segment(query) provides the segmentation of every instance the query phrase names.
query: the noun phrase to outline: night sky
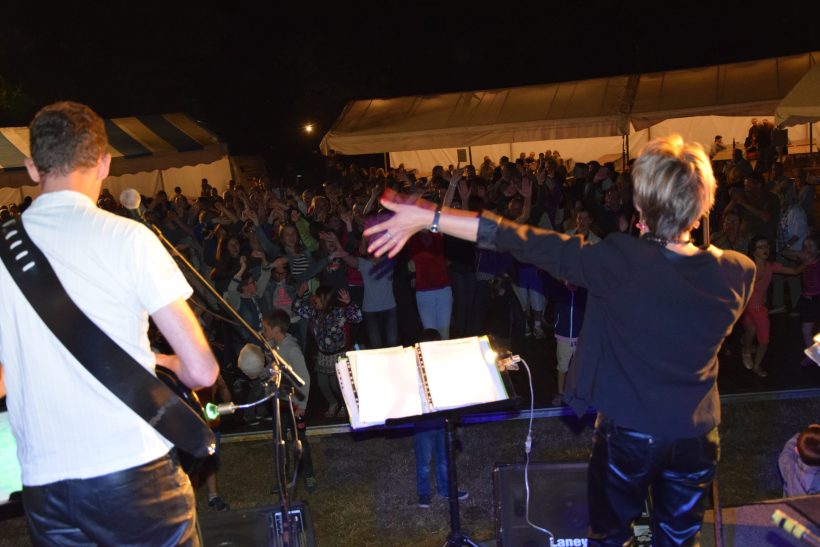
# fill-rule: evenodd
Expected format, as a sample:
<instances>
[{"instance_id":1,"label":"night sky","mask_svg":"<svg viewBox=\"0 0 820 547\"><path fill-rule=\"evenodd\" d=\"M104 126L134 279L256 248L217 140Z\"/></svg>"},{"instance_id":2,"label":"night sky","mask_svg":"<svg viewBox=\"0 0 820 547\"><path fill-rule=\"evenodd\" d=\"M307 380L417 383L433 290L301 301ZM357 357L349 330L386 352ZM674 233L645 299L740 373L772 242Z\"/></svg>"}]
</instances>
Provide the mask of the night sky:
<instances>
[{"instance_id":1,"label":"night sky","mask_svg":"<svg viewBox=\"0 0 820 547\"><path fill-rule=\"evenodd\" d=\"M700 2L546 1L529 3L499 2L488 8L477 2L264 2L235 0L226 2L66 2L53 8L37 1L4 0L0 41L0 125L26 125L39 107L60 98L85 102L106 118L183 111L204 122L227 142L233 154L265 154L274 173L289 161L298 165L314 157L319 141L349 100L503 87L698 66L820 50L820 10L811 2ZM317 132L310 138L301 129L306 122L317 123Z\"/></svg>"}]
</instances>

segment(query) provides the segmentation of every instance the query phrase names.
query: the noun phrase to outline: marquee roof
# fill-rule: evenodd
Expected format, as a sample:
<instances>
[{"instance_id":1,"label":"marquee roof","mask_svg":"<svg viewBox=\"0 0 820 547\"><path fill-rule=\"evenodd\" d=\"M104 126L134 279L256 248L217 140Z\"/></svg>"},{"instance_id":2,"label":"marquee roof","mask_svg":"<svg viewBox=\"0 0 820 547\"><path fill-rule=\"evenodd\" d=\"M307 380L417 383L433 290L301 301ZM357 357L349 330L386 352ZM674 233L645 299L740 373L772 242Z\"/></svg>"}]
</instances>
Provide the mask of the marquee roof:
<instances>
[{"instance_id":1,"label":"marquee roof","mask_svg":"<svg viewBox=\"0 0 820 547\"><path fill-rule=\"evenodd\" d=\"M666 119L710 115L736 116L773 114L778 104L820 58L819 52L706 67L500 89L380 99L350 101L320 144L323 153L359 154L417 150L561 139L613 136L627 134L631 125L640 130Z\"/></svg>"},{"instance_id":2,"label":"marquee roof","mask_svg":"<svg viewBox=\"0 0 820 547\"><path fill-rule=\"evenodd\" d=\"M225 156L228 150L215 134L185 114L174 113L167 114L108 119L104 120L109 142L109 151L112 155L111 176L211 163ZM24 169L24 158L29 156L29 132L27 127L0 128L0 187L15 187L32 183Z\"/></svg>"}]
</instances>

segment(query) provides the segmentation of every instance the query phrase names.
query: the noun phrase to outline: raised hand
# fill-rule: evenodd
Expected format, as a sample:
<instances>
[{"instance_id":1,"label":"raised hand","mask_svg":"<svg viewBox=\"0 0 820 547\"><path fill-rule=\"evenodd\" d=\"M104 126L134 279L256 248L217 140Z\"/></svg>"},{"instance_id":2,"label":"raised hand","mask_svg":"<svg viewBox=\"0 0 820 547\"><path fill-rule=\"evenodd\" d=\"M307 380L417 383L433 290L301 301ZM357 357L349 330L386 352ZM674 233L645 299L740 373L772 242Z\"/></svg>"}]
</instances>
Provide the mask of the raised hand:
<instances>
[{"instance_id":1,"label":"raised hand","mask_svg":"<svg viewBox=\"0 0 820 547\"><path fill-rule=\"evenodd\" d=\"M346 306L350 304L351 300L351 298L349 292L345 289L338 289L338 299L341 304Z\"/></svg>"},{"instance_id":2,"label":"raised hand","mask_svg":"<svg viewBox=\"0 0 820 547\"><path fill-rule=\"evenodd\" d=\"M387 253L390 258L394 257L414 234L428 227L432 222L435 209L435 204L421 199L404 197L391 190L386 190L380 202L384 207L394 213L389 219L365 230L362 236L371 238L368 250L377 256Z\"/></svg>"}]
</instances>

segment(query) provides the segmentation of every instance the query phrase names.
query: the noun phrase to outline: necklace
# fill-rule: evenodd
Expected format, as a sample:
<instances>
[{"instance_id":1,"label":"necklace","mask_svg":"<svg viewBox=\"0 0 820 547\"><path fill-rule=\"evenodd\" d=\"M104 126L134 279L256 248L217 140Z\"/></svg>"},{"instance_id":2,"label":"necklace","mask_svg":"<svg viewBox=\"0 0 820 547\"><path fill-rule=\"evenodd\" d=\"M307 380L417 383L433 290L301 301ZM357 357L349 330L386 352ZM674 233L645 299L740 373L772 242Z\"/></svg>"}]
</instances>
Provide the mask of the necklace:
<instances>
[{"instance_id":1,"label":"necklace","mask_svg":"<svg viewBox=\"0 0 820 547\"><path fill-rule=\"evenodd\" d=\"M642 239L656 243L662 246L662 247L666 247L671 244L687 244L691 243L691 239L681 239L677 240L671 239L666 239L656 235L650 232L646 232L642 237Z\"/></svg>"}]
</instances>

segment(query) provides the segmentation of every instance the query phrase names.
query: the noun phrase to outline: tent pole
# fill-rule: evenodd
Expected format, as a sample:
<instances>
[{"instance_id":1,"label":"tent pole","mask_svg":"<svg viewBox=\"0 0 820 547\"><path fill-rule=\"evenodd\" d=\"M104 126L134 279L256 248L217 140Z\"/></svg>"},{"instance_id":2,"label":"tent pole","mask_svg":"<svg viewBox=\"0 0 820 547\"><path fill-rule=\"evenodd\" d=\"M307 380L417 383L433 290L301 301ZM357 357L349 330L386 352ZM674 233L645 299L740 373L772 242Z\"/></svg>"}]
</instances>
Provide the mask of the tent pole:
<instances>
[{"instance_id":1,"label":"tent pole","mask_svg":"<svg viewBox=\"0 0 820 547\"><path fill-rule=\"evenodd\" d=\"M809 121L809 160L813 162L813 149L812 151L813 143L813 123Z\"/></svg>"},{"instance_id":2,"label":"tent pole","mask_svg":"<svg viewBox=\"0 0 820 547\"><path fill-rule=\"evenodd\" d=\"M389 170L389 159L388 152L384 152L386 153L383 153L384 165L385 172Z\"/></svg>"},{"instance_id":3,"label":"tent pole","mask_svg":"<svg viewBox=\"0 0 820 547\"><path fill-rule=\"evenodd\" d=\"M472 148L470 147L468 147L468 155L469 165L475 165L473 164L472 153Z\"/></svg>"}]
</instances>

